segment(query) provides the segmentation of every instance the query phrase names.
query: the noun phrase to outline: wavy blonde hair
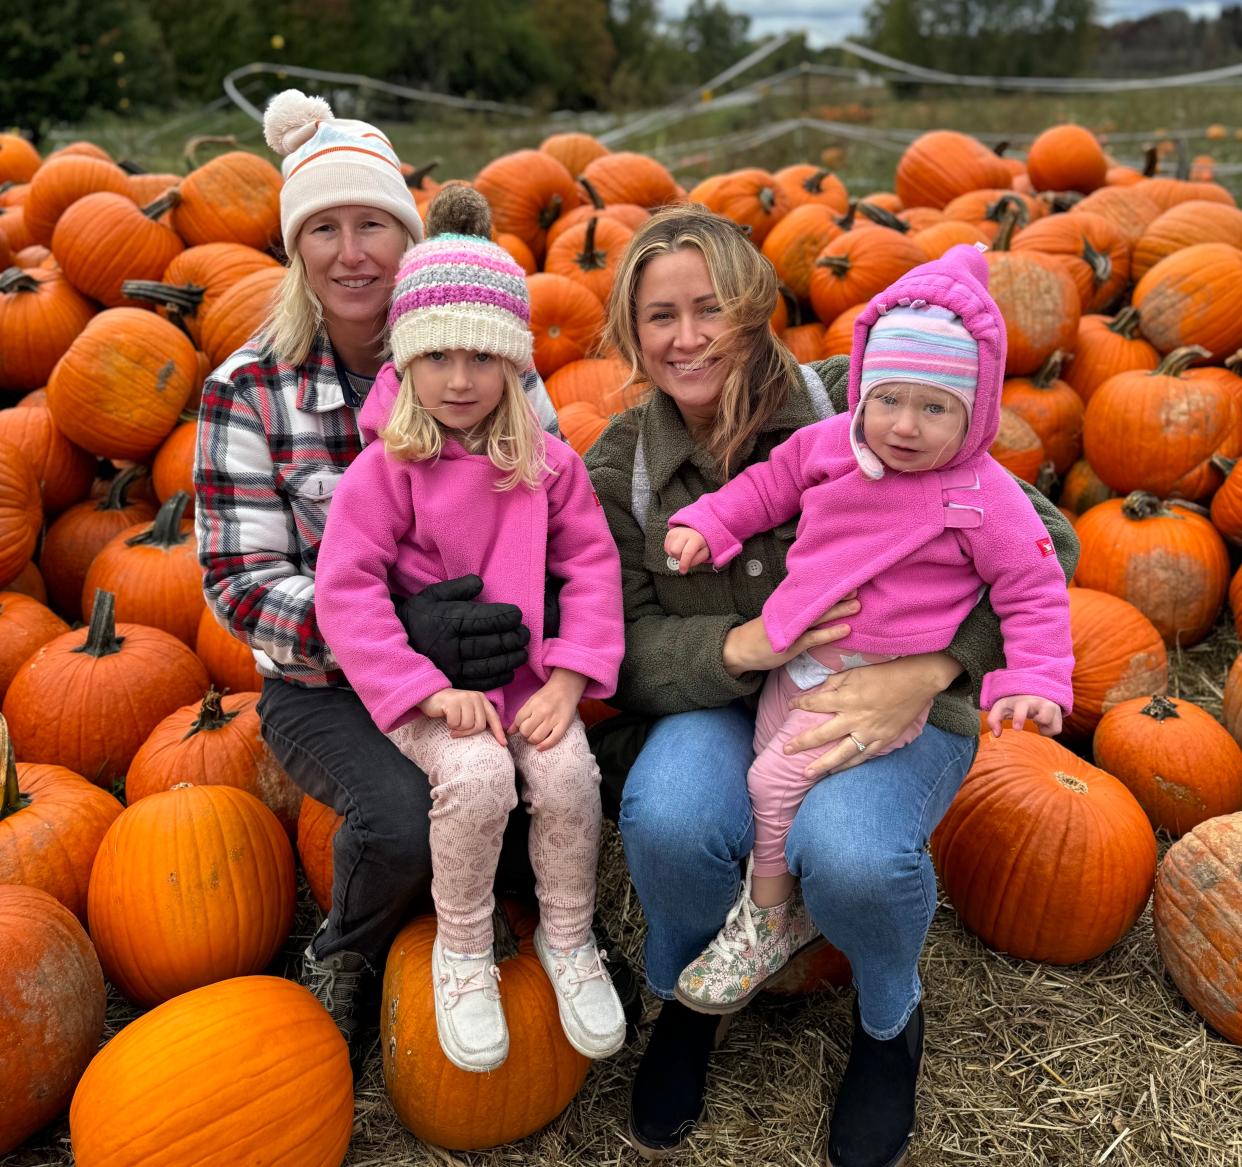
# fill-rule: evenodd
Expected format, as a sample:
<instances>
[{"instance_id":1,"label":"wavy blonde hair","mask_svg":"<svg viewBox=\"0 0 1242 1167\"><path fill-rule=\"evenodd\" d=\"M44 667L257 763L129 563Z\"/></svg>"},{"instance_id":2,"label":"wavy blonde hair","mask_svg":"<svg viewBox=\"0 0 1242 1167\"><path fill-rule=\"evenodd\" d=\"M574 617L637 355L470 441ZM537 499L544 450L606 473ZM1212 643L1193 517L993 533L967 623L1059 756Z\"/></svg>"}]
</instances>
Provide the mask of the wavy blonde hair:
<instances>
[{"instance_id":1,"label":"wavy blonde hair","mask_svg":"<svg viewBox=\"0 0 1242 1167\"><path fill-rule=\"evenodd\" d=\"M705 358L721 357L729 366L713 423L704 444L726 482L740 459L746 455L773 414L785 405L792 387L801 383L798 363L771 331L769 319L776 305L778 281L772 264L753 246L734 223L697 205L667 207L642 224L631 240L619 266L608 305L603 344L613 346L632 369L626 387L645 380L659 388L643 364L638 328L637 289L645 268L654 258L692 247L703 255L709 276L728 325L726 332L710 345Z\"/></svg>"},{"instance_id":2,"label":"wavy blonde hair","mask_svg":"<svg viewBox=\"0 0 1242 1167\"><path fill-rule=\"evenodd\" d=\"M503 388L500 401L490 415L473 430L460 435L461 443L473 453L485 453L494 466L507 475L497 485L498 491L511 490L520 484L537 489L544 474L551 472L546 460L543 431L523 389L519 371L510 360L498 357L503 375ZM401 386L387 424L379 433L389 455L403 460L420 461L439 458L447 429L418 400L411 361L402 374Z\"/></svg>"}]
</instances>

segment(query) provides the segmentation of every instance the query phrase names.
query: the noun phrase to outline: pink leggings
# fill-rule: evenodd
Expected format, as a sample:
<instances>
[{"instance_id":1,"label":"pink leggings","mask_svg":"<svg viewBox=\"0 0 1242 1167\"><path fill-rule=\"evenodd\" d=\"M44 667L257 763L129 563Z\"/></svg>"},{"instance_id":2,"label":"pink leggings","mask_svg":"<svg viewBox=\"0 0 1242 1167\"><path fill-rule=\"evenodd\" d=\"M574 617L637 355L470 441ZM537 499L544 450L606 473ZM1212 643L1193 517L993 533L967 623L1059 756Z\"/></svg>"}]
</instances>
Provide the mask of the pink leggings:
<instances>
[{"instance_id":1,"label":"pink leggings","mask_svg":"<svg viewBox=\"0 0 1242 1167\"><path fill-rule=\"evenodd\" d=\"M519 734L509 735L507 749L488 732L453 739L443 719L420 717L388 735L397 747L427 773L431 783L430 840L433 873L432 892L442 944L453 953L480 955L492 945L493 884L508 814L517 804L514 764L524 779L522 796L532 817L529 846L544 934L552 948L574 949L587 941L594 909L601 810L598 767L588 747L583 723L576 717L557 746L540 753Z\"/></svg>"},{"instance_id":2,"label":"pink leggings","mask_svg":"<svg viewBox=\"0 0 1242 1167\"><path fill-rule=\"evenodd\" d=\"M833 718L835 714L814 713L787 707L790 699L805 692L816 692L832 684L832 678L810 690L799 689L784 667L769 672L761 693L753 742L756 756L748 772L748 786L755 820L754 875L775 876L789 872L784 851L789 829L806 793L823 778L807 778L803 772L810 761L836 746L835 740L818 749L785 756L782 749L790 739ZM879 757L913 741L923 729L930 705L884 750L868 750L868 757Z\"/></svg>"}]
</instances>

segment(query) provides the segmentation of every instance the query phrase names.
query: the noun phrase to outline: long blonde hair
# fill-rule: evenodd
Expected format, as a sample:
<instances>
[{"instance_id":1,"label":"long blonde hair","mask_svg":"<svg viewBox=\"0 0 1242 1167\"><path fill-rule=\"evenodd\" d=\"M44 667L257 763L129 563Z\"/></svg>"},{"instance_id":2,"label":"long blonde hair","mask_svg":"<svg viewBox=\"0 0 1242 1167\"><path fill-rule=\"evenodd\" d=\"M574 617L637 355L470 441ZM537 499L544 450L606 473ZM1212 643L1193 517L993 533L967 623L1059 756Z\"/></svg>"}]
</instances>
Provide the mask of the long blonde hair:
<instances>
[{"instance_id":1,"label":"long blonde hair","mask_svg":"<svg viewBox=\"0 0 1242 1167\"><path fill-rule=\"evenodd\" d=\"M652 216L633 236L618 268L608 306L604 338L631 366L628 386L644 380L655 382L643 364L638 329L637 291L643 272L652 259L691 247L703 255L708 274L728 324L727 331L711 344L704 359L720 357L729 364L715 418L703 444L726 481L738 460L751 450L755 439L773 415L786 403L792 386L801 383L797 362L771 331L769 320L777 299L777 278L771 263L743 236L736 224L697 205L668 207Z\"/></svg>"},{"instance_id":2,"label":"long blonde hair","mask_svg":"<svg viewBox=\"0 0 1242 1167\"><path fill-rule=\"evenodd\" d=\"M551 472L546 460L542 429L522 387L521 376L512 361L498 357L503 377L503 390L496 408L476 429L461 435L462 444L473 453L485 453L494 466L507 475L497 485L498 490L510 490L521 484L533 489L538 487L544 474ZM403 460L420 461L438 458L442 450L446 429L417 398L412 361L402 373L401 386L387 424L379 433L389 455Z\"/></svg>"}]
</instances>

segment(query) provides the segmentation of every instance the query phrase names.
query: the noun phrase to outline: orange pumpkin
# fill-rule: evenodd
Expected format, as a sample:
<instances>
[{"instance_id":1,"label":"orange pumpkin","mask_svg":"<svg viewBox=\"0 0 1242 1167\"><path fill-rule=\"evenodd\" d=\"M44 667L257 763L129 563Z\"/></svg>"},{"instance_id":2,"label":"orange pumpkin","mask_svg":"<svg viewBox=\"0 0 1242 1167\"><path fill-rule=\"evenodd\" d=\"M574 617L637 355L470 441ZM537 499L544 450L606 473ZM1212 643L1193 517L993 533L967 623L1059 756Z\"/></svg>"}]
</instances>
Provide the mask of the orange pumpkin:
<instances>
[{"instance_id":1,"label":"orange pumpkin","mask_svg":"<svg viewBox=\"0 0 1242 1167\"><path fill-rule=\"evenodd\" d=\"M3 709L19 760L44 761L61 765L106 788L123 775L138 748L163 717L200 696L209 682L200 660L174 637L158 629L114 622L114 598L106 592L96 598L90 626L66 633L44 644L17 672L4 698Z\"/></svg>"},{"instance_id":2,"label":"orange pumpkin","mask_svg":"<svg viewBox=\"0 0 1242 1167\"><path fill-rule=\"evenodd\" d=\"M1194 182L1170 177L1156 176L1145 179L1137 188L1164 212L1181 202L1200 200L1212 201L1230 206L1236 205L1236 200L1224 187L1214 182Z\"/></svg>"},{"instance_id":3,"label":"orange pumpkin","mask_svg":"<svg viewBox=\"0 0 1242 1167\"><path fill-rule=\"evenodd\" d=\"M51 247L55 227L62 214L77 200L90 194L104 191L123 196L130 202L128 177L122 169L110 161L84 155L65 155L47 159L31 180L29 195L23 207L25 228L31 242Z\"/></svg>"},{"instance_id":4,"label":"orange pumpkin","mask_svg":"<svg viewBox=\"0 0 1242 1167\"><path fill-rule=\"evenodd\" d=\"M1165 692L1168 680L1168 658L1164 642L1154 625L1135 606L1113 595L1085 587L1073 587L1068 591L1074 661L1072 679L1074 706L1064 723L1064 734L1071 739L1089 737L1104 714L1118 704L1138 696Z\"/></svg>"},{"instance_id":5,"label":"orange pumpkin","mask_svg":"<svg viewBox=\"0 0 1242 1167\"><path fill-rule=\"evenodd\" d=\"M117 533L99 552L88 569L83 585L82 611L89 621L95 595L101 590L115 594L117 615L125 621L163 630L193 648L204 604L201 569L198 562L193 521L182 519L189 495L179 491L164 504L151 524L141 524Z\"/></svg>"},{"instance_id":6,"label":"orange pumpkin","mask_svg":"<svg viewBox=\"0 0 1242 1167\"><path fill-rule=\"evenodd\" d=\"M1202 243L1227 243L1235 247L1242 247L1242 212L1235 207L1212 201L1190 200L1175 205L1152 221L1134 247L1131 266L1132 277L1137 281L1164 258L1189 246Z\"/></svg>"},{"instance_id":7,"label":"orange pumpkin","mask_svg":"<svg viewBox=\"0 0 1242 1167\"><path fill-rule=\"evenodd\" d=\"M291 845L275 816L253 795L229 785L182 785L132 802L109 828L96 858L87 895L90 931L108 980L131 1001L148 1007L208 983L262 971L289 935L295 904L295 871Z\"/></svg>"},{"instance_id":8,"label":"orange pumpkin","mask_svg":"<svg viewBox=\"0 0 1242 1167\"><path fill-rule=\"evenodd\" d=\"M219 296L204 315L201 327L200 342L212 367L219 365L254 334L270 312L278 288L285 272L281 268L262 267L239 279Z\"/></svg>"},{"instance_id":9,"label":"orange pumpkin","mask_svg":"<svg viewBox=\"0 0 1242 1167\"><path fill-rule=\"evenodd\" d=\"M1242 472L1236 471L1237 461L1219 457L1214 459L1215 467L1226 475L1224 482L1212 497L1210 511L1211 521L1221 535L1229 542L1235 545L1242 545Z\"/></svg>"},{"instance_id":10,"label":"orange pumpkin","mask_svg":"<svg viewBox=\"0 0 1242 1167\"><path fill-rule=\"evenodd\" d=\"M691 203L700 202L711 210L744 227L749 228L749 237L756 247L761 247L769 233L793 208L783 188L768 171L757 168L747 168L724 175L707 190L704 183L690 191L688 198Z\"/></svg>"},{"instance_id":11,"label":"orange pumpkin","mask_svg":"<svg viewBox=\"0 0 1242 1167\"><path fill-rule=\"evenodd\" d=\"M531 306L530 326L534 339L534 363L541 376L546 380L565 364L586 357L595 349L604 324L604 308L597 296L588 289L565 276L552 273L540 273L528 278Z\"/></svg>"},{"instance_id":12,"label":"orange pumpkin","mask_svg":"<svg viewBox=\"0 0 1242 1167\"><path fill-rule=\"evenodd\" d=\"M1097 389L1086 409L1083 425L1083 444L1086 457L1102 480L1119 493L1145 489L1163 498L1203 499L1218 487L1224 475L1212 462L1213 456L1236 457L1242 452L1242 402L1209 370L1187 370L1189 363L1207 352L1203 348L1189 347L1171 351L1154 371L1120 372Z\"/></svg>"},{"instance_id":13,"label":"orange pumpkin","mask_svg":"<svg viewBox=\"0 0 1242 1167\"><path fill-rule=\"evenodd\" d=\"M1156 840L1141 808L1121 782L1044 736L1006 730L1000 737L982 736L975 762L931 840L932 855L945 893L965 925L991 947L1021 958L1073 965L1102 954L1127 933L1146 905L1156 873Z\"/></svg>"},{"instance_id":14,"label":"orange pumpkin","mask_svg":"<svg viewBox=\"0 0 1242 1167\"><path fill-rule=\"evenodd\" d=\"M842 215L846 212L849 202L847 190L841 179L827 169L810 164L799 163L787 166L775 172L773 176L776 184L782 191L791 210L804 205L822 205Z\"/></svg>"},{"instance_id":15,"label":"orange pumpkin","mask_svg":"<svg viewBox=\"0 0 1242 1167\"><path fill-rule=\"evenodd\" d=\"M0 1113L0 1155L6 1154L62 1113L102 1038L107 995L98 959L82 926L64 907L38 888L0 885L0 979L6 987L0 998L0 1063L4 1064L7 1103Z\"/></svg>"},{"instance_id":16,"label":"orange pumpkin","mask_svg":"<svg viewBox=\"0 0 1242 1167\"><path fill-rule=\"evenodd\" d=\"M571 1047L560 1029L555 993L534 952L533 933L537 919L532 911L508 905L498 912L496 960L501 971L500 991L509 1025L510 1049L505 1063L488 1074L467 1073L450 1064L436 1040L430 961L436 926L435 916L421 916L405 926L394 941L385 967L381 1016L381 1043L385 1084L397 1118L421 1140L454 1150L471 1150L513 1142L545 1127L568 1105L585 1079L590 1062Z\"/></svg>"},{"instance_id":17,"label":"orange pumpkin","mask_svg":"<svg viewBox=\"0 0 1242 1167\"><path fill-rule=\"evenodd\" d=\"M1085 407L1080 397L1059 375L1065 354L1059 350L1053 353L1037 373L1031 378L1006 378L1002 390L1002 404L1020 415L1038 435L1046 458L1051 460L1057 475L1064 475L1080 455L1082 448L1082 430Z\"/></svg>"},{"instance_id":18,"label":"orange pumpkin","mask_svg":"<svg viewBox=\"0 0 1242 1167\"><path fill-rule=\"evenodd\" d=\"M39 601L29 596L9 590L0 592L0 702L21 665L44 644L69 630L69 625Z\"/></svg>"},{"instance_id":19,"label":"orange pumpkin","mask_svg":"<svg viewBox=\"0 0 1242 1167\"><path fill-rule=\"evenodd\" d=\"M991 456L1018 478L1029 483L1035 484L1047 459L1043 444L1034 428L1021 415L1002 405L998 433L989 449Z\"/></svg>"},{"instance_id":20,"label":"orange pumpkin","mask_svg":"<svg viewBox=\"0 0 1242 1167\"><path fill-rule=\"evenodd\" d=\"M1073 206L1069 213L1090 213L1099 215L1108 220L1117 228L1132 250L1146 230L1149 224L1161 214L1161 207L1134 186L1122 187L1104 187L1088 195Z\"/></svg>"},{"instance_id":21,"label":"orange pumpkin","mask_svg":"<svg viewBox=\"0 0 1242 1167\"><path fill-rule=\"evenodd\" d=\"M541 152L548 154L561 163L574 178L578 177L590 162L609 153L608 147L591 135L580 132L565 132L550 135L538 146Z\"/></svg>"},{"instance_id":22,"label":"orange pumpkin","mask_svg":"<svg viewBox=\"0 0 1242 1167\"><path fill-rule=\"evenodd\" d=\"M1050 127L1038 135L1029 149L1026 161L1027 174L1036 190L1075 191L1087 194L1104 185L1108 163L1099 142L1091 132L1080 126L1065 124Z\"/></svg>"},{"instance_id":23,"label":"orange pumpkin","mask_svg":"<svg viewBox=\"0 0 1242 1167\"><path fill-rule=\"evenodd\" d=\"M898 163L895 181L896 192L905 207L924 206L942 208L961 193L981 188L1008 188L1013 184L1009 169L998 156L976 139L954 131L940 130L923 134L907 147Z\"/></svg>"},{"instance_id":24,"label":"orange pumpkin","mask_svg":"<svg viewBox=\"0 0 1242 1167\"><path fill-rule=\"evenodd\" d=\"M53 369L95 313L96 308L57 271L11 267L0 273L0 389L18 390L31 389L46 385Z\"/></svg>"},{"instance_id":25,"label":"orange pumpkin","mask_svg":"<svg viewBox=\"0 0 1242 1167\"><path fill-rule=\"evenodd\" d=\"M86 497L94 480L95 459L85 451L68 440L56 426L47 405L36 404L26 408L0 411L0 437L21 449L39 482L44 513L49 516L59 513L74 503Z\"/></svg>"},{"instance_id":26,"label":"orange pumpkin","mask_svg":"<svg viewBox=\"0 0 1242 1167\"><path fill-rule=\"evenodd\" d=\"M1226 243L1213 242L1190 245L1159 260L1138 282L1132 296L1133 305L1140 311L1142 334L1163 354L1185 346L1203 346L1211 358L1222 359L1242 346L1242 251Z\"/></svg>"},{"instance_id":27,"label":"orange pumpkin","mask_svg":"<svg viewBox=\"0 0 1242 1167\"><path fill-rule=\"evenodd\" d=\"M234 636L218 623L210 607L205 605L200 619L195 641L195 652L205 665L212 684L222 691L240 693L262 691L263 678L256 668L253 653L247 644Z\"/></svg>"},{"instance_id":28,"label":"orange pumpkin","mask_svg":"<svg viewBox=\"0 0 1242 1167\"><path fill-rule=\"evenodd\" d=\"M1165 503L1144 492L1134 492L1125 498L1104 501L1081 516L1075 528L1082 549L1075 579L1079 586L1105 591L1129 601L1147 616L1159 631L1166 644L1186 646L1199 642L1211 630L1226 590L1230 563L1223 541L1210 522L1185 505Z\"/></svg>"},{"instance_id":29,"label":"orange pumpkin","mask_svg":"<svg viewBox=\"0 0 1242 1167\"><path fill-rule=\"evenodd\" d=\"M633 231L651 216L649 211L635 204L606 204L587 179L579 177L578 183L587 196L588 201L561 214L547 230L546 247L549 252L562 233L569 228L598 215L615 220Z\"/></svg>"},{"instance_id":30,"label":"orange pumpkin","mask_svg":"<svg viewBox=\"0 0 1242 1167\"><path fill-rule=\"evenodd\" d=\"M16 133L0 133L0 183L28 183L42 164L42 160L37 150L27 139Z\"/></svg>"},{"instance_id":31,"label":"orange pumpkin","mask_svg":"<svg viewBox=\"0 0 1242 1167\"><path fill-rule=\"evenodd\" d=\"M601 156L593 160L584 168L582 175L595 189L606 204L632 203L649 210L682 200L682 194L668 169L654 159L638 153L620 152Z\"/></svg>"},{"instance_id":32,"label":"orange pumpkin","mask_svg":"<svg viewBox=\"0 0 1242 1167\"><path fill-rule=\"evenodd\" d=\"M172 325L152 313L134 308L112 308L92 318L55 368L48 385L48 405L59 428L72 442L105 458L142 460L153 454L176 423L189 398L197 368L197 356L189 339Z\"/></svg>"},{"instance_id":33,"label":"orange pumpkin","mask_svg":"<svg viewBox=\"0 0 1242 1167\"><path fill-rule=\"evenodd\" d=\"M348 1048L328 1013L306 989L284 978L252 975L198 988L139 1017L109 1041L87 1068L74 1095L68 1119L76 1167L137 1167L158 1162L170 1164L169 1147L175 1147L179 1164L296 1164L300 1167L341 1167L353 1128L354 1100ZM220 1076L206 1071L212 1066L236 1068Z\"/></svg>"},{"instance_id":34,"label":"orange pumpkin","mask_svg":"<svg viewBox=\"0 0 1242 1167\"><path fill-rule=\"evenodd\" d=\"M832 354L828 349L827 330L823 324L816 322L788 327L781 335L781 339L801 365L825 359ZM839 320L847 314L842 314Z\"/></svg>"},{"instance_id":35,"label":"orange pumpkin","mask_svg":"<svg viewBox=\"0 0 1242 1167\"><path fill-rule=\"evenodd\" d=\"M333 844L336 833L344 819L330 807L305 794L299 807L296 841L298 854L312 897L323 912L327 913L331 908L334 873Z\"/></svg>"},{"instance_id":36,"label":"orange pumpkin","mask_svg":"<svg viewBox=\"0 0 1242 1167\"><path fill-rule=\"evenodd\" d=\"M111 482L105 495L76 504L68 509L53 522L45 535L40 559L53 609L72 621L80 619L83 582L91 563L100 550L119 532L154 518L157 510L138 490L139 483L145 484L145 467L137 465L119 473Z\"/></svg>"},{"instance_id":37,"label":"orange pumpkin","mask_svg":"<svg viewBox=\"0 0 1242 1167\"><path fill-rule=\"evenodd\" d=\"M243 151L232 151L213 158L182 180L177 188L180 196L173 213L173 228L189 247L220 242L238 243L263 251L281 240L279 199L282 181L279 171L262 157Z\"/></svg>"},{"instance_id":38,"label":"orange pumpkin","mask_svg":"<svg viewBox=\"0 0 1242 1167\"><path fill-rule=\"evenodd\" d=\"M562 214L578 205L581 196L572 174L551 154L533 150L521 150L495 158L479 172L474 181L475 188L484 195L491 207L495 230L516 235L528 246L537 260L541 261L546 249L547 230Z\"/></svg>"},{"instance_id":39,"label":"orange pumpkin","mask_svg":"<svg viewBox=\"0 0 1242 1167\"><path fill-rule=\"evenodd\" d=\"M12 442L0 439L0 588L4 587L24 569L30 560L42 525L43 517L38 480L25 454Z\"/></svg>"},{"instance_id":40,"label":"orange pumpkin","mask_svg":"<svg viewBox=\"0 0 1242 1167\"><path fill-rule=\"evenodd\" d=\"M925 262L925 253L911 238L896 231L871 228L855 228L830 241L815 258L810 278L810 300L817 317L827 325L848 308L867 301L909 270Z\"/></svg>"},{"instance_id":41,"label":"orange pumpkin","mask_svg":"<svg viewBox=\"0 0 1242 1167\"><path fill-rule=\"evenodd\" d=\"M1118 229L1101 216L1085 212L1075 215L1052 215L1030 225L1013 239L1013 252L1035 251L1060 261L1075 282L1083 312L1099 312L1119 297L1127 284L1130 273L1129 247Z\"/></svg>"},{"instance_id":42,"label":"orange pumpkin","mask_svg":"<svg viewBox=\"0 0 1242 1167\"><path fill-rule=\"evenodd\" d=\"M772 263L779 279L801 303L809 303L811 276L816 258L829 243L844 233L845 228L833 209L818 203L808 203L796 207L773 226L763 241L762 252Z\"/></svg>"},{"instance_id":43,"label":"orange pumpkin","mask_svg":"<svg viewBox=\"0 0 1242 1167\"><path fill-rule=\"evenodd\" d=\"M1223 723L1235 741L1242 745L1242 652L1234 659L1226 678L1222 712Z\"/></svg>"},{"instance_id":44,"label":"orange pumpkin","mask_svg":"<svg viewBox=\"0 0 1242 1167\"><path fill-rule=\"evenodd\" d=\"M1212 1027L1234 1043L1242 1044L1242 814L1229 814L1200 824L1172 845L1162 861L1156 882L1152 918L1157 949L1168 973L1184 997Z\"/></svg>"},{"instance_id":45,"label":"orange pumpkin","mask_svg":"<svg viewBox=\"0 0 1242 1167\"><path fill-rule=\"evenodd\" d=\"M1079 459L1071 467L1064 478L1059 502L1061 506L1079 515L1115 495L1097 476L1087 459Z\"/></svg>"},{"instance_id":46,"label":"orange pumpkin","mask_svg":"<svg viewBox=\"0 0 1242 1167\"><path fill-rule=\"evenodd\" d=\"M1222 725L1206 711L1184 699L1172 700L1160 695L1135 698L1119 703L1105 713L1096 728L1092 744L1095 760L1128 787L1147 814L1153 827L1177 837L1209 818L1242 810L1242 750Z\"/></svg>"},{"instance_id":47,"label":"orange pumpkin","mask_svg":"<svg viewBox=\"0 0 1242 1167\"><path fill-rule=\"evenodd\" d=\"M615 219L594 215L584 222L566 229L548 249L545 261L545 272L562 275L584 286L603 303L607 302L621 258L634 232Z\"/></svg>"},{"instance_id":48,"label":"orange pumpkin","mask_svg":"<svg viewBox=\"0 0 1242 1167\"><path fill-rule=\"evenodd\" d=\"M929 261L939 258L952 247L961 244L971 245L990 242L989 234L976 224L958 221L947 220L916 231L912 238L923 250Z\"/></svg>"},{"instance_id":49,"label":"orange pumpkin","mask_svg":"<svg viewBox=\"0 0 1242 1167\"><path fill-rule=\"evenodd\" d=\"M1146 340L1136 334L1141 319L1134 306L1125 306L1113 317L1087 313L1080 318L1073 358L1063 375L1064 379L1079 395L1086 405L1101 384L1117 373L1133 370L1154 370L1160 362L1160 353Z\"/></svg>"}]
</instances>

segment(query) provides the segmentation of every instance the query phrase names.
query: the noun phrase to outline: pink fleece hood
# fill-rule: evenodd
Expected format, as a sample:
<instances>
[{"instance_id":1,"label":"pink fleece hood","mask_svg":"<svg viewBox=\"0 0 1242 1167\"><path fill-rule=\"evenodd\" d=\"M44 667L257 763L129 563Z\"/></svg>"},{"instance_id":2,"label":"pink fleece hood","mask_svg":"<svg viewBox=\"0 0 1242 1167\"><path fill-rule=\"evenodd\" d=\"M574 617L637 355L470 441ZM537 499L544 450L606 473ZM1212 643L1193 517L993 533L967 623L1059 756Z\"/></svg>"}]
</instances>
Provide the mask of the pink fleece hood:
<instances>
[{"instance_id":1,"label":"pink fleece hood","mask_svg":"<svg viewBox=\"0 0 1242 1167\"><path fill-rule=\"evenodd\" d=\"M955 313L978 346L978 378L967 433L957 454L941 470L955 467L988 450L999 430L1001 393L1006 359L1006 330L1001 312L988 292L988 264L977 247L957 244L940 258L912 269L871 300L855 322L848 389L849 412L855 416L851 443L863 472L873 478L883 476L883 464L861 441L860 397L863 356L871 330L878 319L892 309L936 305Z\"/></svg>"}]
</instances>

